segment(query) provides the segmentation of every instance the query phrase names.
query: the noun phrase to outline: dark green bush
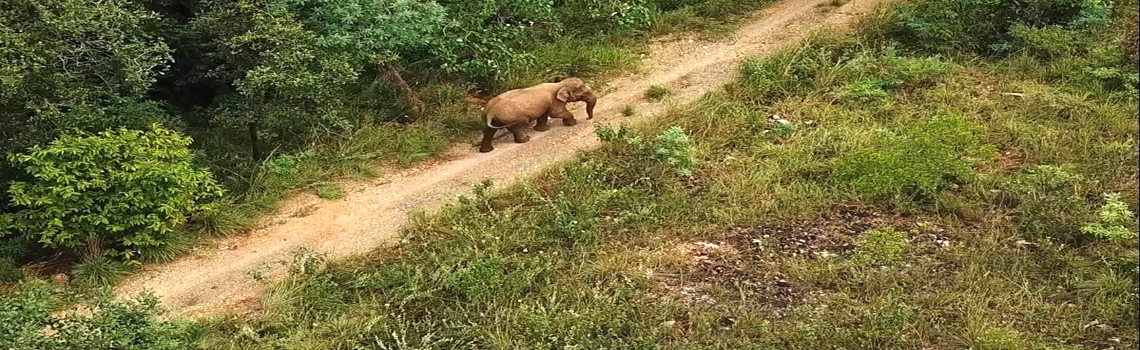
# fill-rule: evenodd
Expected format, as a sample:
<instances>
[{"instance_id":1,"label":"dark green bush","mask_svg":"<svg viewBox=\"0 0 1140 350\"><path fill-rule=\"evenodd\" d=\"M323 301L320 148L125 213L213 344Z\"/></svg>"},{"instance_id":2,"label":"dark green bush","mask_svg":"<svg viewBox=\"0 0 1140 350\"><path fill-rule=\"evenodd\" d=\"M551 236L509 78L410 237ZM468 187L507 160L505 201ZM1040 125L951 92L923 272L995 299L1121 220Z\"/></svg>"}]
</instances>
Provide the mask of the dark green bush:
<instances>
[{"instance_id":1,"label":"dark green bush","mask_svg":"<svg viewBox=\"0 0 1140 350\"><path fill-rule=\"evenodd\" d=\"M0 10L0 125L0 156L52 140L71 127L93 132L126 125L142 126L165 119L164 114L152 104L139 101L171 58L169 48L151 31L159 19L150 13L136 9L126 0L99 1L65 0L16 0L4 2ZM0 190L17 175L11 165L0 159Z\"/></svg>"},{"instance_id":2,"label":"dark green bush","mask_svg":"<svg viewBox=\"0 0 1140 350\"><path fill-rule=\"evenodd\" d=\"M137 259L138 255L170 245L183 233L176 230L183 223L190 212L206 209L205 202L221 193L209 173L194 167L189 149L190 139L157 126L145 131L121 129L97 134L81 134L62 137L46 146L37 146L24 153L10 155L9 159L26 171L33 180L14 182L8 192L16 211L0 216L0 231L18 235L47 247L99 249L88 246L94 242L107 244L105 253L127 260Z\"/></svg>"}]
</instances>

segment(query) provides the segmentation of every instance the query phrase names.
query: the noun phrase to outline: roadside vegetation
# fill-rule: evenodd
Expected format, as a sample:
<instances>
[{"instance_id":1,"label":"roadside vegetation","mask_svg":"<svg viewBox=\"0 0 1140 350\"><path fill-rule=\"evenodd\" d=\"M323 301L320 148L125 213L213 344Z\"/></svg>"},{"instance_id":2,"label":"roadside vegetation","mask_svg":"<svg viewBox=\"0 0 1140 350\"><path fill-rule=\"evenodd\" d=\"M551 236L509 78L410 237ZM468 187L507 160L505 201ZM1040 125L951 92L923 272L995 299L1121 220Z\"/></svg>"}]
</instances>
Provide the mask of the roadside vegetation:
<instances>
[{"instance_id":1,"label":"roadside vegetation","mask_svg":"<svg viewBox=\"0 0 1140 350\"><path fill-rule=\"evenodd\" d=\"M355 260L327 262L318 256L298 255L292 277L274 287L255 311L188 325L155 320L152 313L140 312L136 324L165 330L133 344L187 344L212 349L454 349L751 349L1124 349L1137 347L1140 269L1135 211L1138 193L1137 2L1132 0L1113 2L1069 0L1042 2L950 0L917 0L890 6L851 34L821 33L772 57L746 62L737 81L688 105L677 107L650 124L599 126L598 136L607 144L523 184L500 190L487 182L436 215L419 217L398 245ZM0 322L0 334L26 334L3 348L20 348L44 337L44 321ZM1 315L22 315L19 301L3 305ZM32 301L36 284L27 284L16 293ZM130 332L107 332L134 341Z\"/></svg>"},{"instance_id":2,"label":"roadside vegetation","mask_svg":"<svg viewBox=\"0 0 1140 350\"><path fill-rule=\"evenodd\" d=\"M0 283L13 283L26 272L80 274L76 280L107 282L139 263L172 259L195 243L195 237L240 233L283 198L298 191L311 191L322 198L337 199L344 193L332 183L339 178L372 175L379 168L404 166L433 157L478 128L479 101L503 90L573 76L603 79L614 72L635 68L640 44L653 35L720 29L766 2L761 0L701 1L613 1L579 0L554 2L377 0L326 1L312 0L118 0L95 2L71 0L17 0L0 5L0 122L0 278Z\"/></svg>"}]
</instances>

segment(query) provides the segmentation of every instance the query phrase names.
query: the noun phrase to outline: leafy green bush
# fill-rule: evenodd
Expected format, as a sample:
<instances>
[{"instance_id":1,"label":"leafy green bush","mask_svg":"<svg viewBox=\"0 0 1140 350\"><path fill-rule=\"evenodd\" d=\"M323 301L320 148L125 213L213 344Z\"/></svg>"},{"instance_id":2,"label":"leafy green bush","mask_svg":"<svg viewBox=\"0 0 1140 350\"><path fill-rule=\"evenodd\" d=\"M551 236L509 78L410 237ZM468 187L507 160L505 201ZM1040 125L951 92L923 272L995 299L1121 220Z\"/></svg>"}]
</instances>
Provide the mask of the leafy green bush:
<instances>
[{"instance_id":1,"label":"leafy green bush","mask_svg":"<svg viewBox=\"0 0 1140 350\"><path fill-rule=\"evenodd\" d=\"M206 208L205 202L222 193L208 173L193 166L193 156L187 148L191 140L175 132L155 126L146 131L121 129L97 134L81 134L62 137L46 146L37 146L24 153L11 155L9 159L23 168L34 180L14 182L8 192L17 211L2 216L0 228L48 247L78 248L88 244L91 236L110 245L106 253L130 261L145 251L159 249L170 244L182 233L175 229L186 221L187 213Z\"/></svg>"},{"instance_id":2,"label":"leafy green bush","mask_svg":"<svg viewBox=\"0 0 1140 350\"><path fill-rule=\"evenodd\" d=\"M854 261L860 264L870 266L890 266L898 264L902 259L902 254L908 243L908 235L904 232L900 232L892 228L884 228L867 231L862 234L854 252L853 257Z\"/></svg>"},{"instance_id":3,"label":"leafy green bush","mask_svg":"<svg viewBox=\"0 0 1140 350\"><path fill-rule=\"evenodd\" d=\"M852 188L858 193L869 196L891 195L914 195L931 197L941 190L957 182L971 179L975 173L973 166L979 159L993 155L991 150L982 144L979 135L981 131L980 127L958 116L938 116L902 131L879 130L875 142L867 148L840 156L836 161L834 175L838 183Z\"/></svg>"},{"instance_id":4,"label":"leafy green bush","mask_svg":"<svg viewBox=\"0 0 1140 350\"><path fill-rule=\"evenodd\" d=\"M0 155L21 151L31 146L52 140L71 127L93 132L121 126L141 127L166 119L164 113L154 104L140 101L166 64L170 62L170 48L151 32L158 20L153 14L137 9L128 0L92 1L72 0L14 0L5 2L0 12L0 87ZM0 191L19 174L5 161L0 159Z\"/></svg>"},{"instance_id":5,"label":"leafy green bush","mask_svg":"<svg viewBox=\"0 0 1140 350\"><path fill-rule=\"evenodd\" d=\"M201 339L199 330L191 324L175 321L163 321L159 319L162 312L154 296L141 296L131 301L121 302L105 295L88 296L83 304L77 305L66 302L73 297L59 288L40 281L23 283L0 299L0 348L11 349L61 350L70 349L102 349L177 350L195 348Z\"/></svg>"},{"instance_id":6,"label":"leafy green bush","mask_svg":"<svg viewBox=\"0 0 1140 350\"><path fill-rule=\"evenodd\" d=\"M1097 221L1088 223L1081 227L1081 231L1100 239L1115 241L1135 239L1138 235L1134 225L1135 219L1133 212L1129 209L1127 204L1121 201L1121 195L1118 193L1107 193L1103 195L1105 203L1097 212Z\"/></svg>"},{"instance_id":7,"label":"leafy green bush","mask_svg":"<svg viewBox=\"0 0 1140 350\"><path fill-rule=\"evenodd\" d=\"M1009 53L1014 47L1010 40L1013 32L1011 28L1018 25L1040 28L1048 26L1062 26L1075 29L1104 25L1109 22L1111 11L1109 2L1098 0L1062 0L1040 1L992 0L930 0L906 2L896 5L894 22L888 25L890 35L912 47L927 51L944 53L956 51L979 53Z\"/></svg>"}]
</instances>

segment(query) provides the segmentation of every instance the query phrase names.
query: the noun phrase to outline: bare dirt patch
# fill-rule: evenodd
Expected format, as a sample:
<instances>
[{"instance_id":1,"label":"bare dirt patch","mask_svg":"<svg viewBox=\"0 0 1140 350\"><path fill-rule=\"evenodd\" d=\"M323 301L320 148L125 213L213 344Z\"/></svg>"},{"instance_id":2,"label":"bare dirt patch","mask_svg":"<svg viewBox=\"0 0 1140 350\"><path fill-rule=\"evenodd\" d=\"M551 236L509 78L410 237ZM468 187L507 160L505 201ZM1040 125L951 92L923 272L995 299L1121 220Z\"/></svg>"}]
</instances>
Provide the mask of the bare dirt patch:
<instances>
[{"instance_id":1,"label":"bare dirt patch","mask_svg":"<svg viewBox=\"0 0 1140 350\"><path fill-rule=\"evenodd\" d=\"M951 239L941 225L915 216L860 207L846 207L830 210L820 217L760 226L736 227L711 235L708 239L679 243L664 254L675 261L673 268L653 273L654 297L702 308L716 308L724 298L746 299L757 314L766 315L772 320L782 319L796 306L828 294L826 286L804 282L786 272L789 262L825 259L843 259L849 256L855 248L861 234L870 230L890 227L897 230L910 232L911 255L932 259L951 245Z\"/></svg>"}]
</instances>

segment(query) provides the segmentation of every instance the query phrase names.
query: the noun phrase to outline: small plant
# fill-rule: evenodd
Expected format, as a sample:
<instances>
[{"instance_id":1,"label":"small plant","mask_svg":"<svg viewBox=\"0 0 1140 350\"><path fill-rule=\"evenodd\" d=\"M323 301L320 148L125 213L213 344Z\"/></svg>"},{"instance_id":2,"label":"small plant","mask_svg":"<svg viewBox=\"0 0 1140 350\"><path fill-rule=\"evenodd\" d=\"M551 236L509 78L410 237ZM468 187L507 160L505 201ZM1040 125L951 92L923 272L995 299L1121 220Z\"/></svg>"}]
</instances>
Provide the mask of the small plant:
<instances>
[{"instance_id":1,"label":"small plant","mask_svg":"<svg viewBox=\"0 0 1140 350\"><path fill-rule=\"evenodd\" d=\"M15 259L5 256L0 256L0 285L17 282L24 277L24 274L19 267Z\"/></svg>"},{"instance_id":2,"label":"small plant","mask_svg":"<svg viewBox=\"0 0 1140 350\"><path fill-rule=\"evenodd\" d=\"M301 247L293 251L293 260L290 266L290 272L294 275L314 275L325 269L327 259L326 255L317 251L305 247Z\"/></svg>"},{"instance_id":3,"label":"small plant","mask_svg":"<svg viewBox=\"0 0 1140 350\"><path fill-rule=\"evenodd\" d=\"M1118 241L1136 239L1138 235L1137 231L1129 228L1135 218L1133 212L1129 209L1127 204L1122 201L1120 193L1105 193L1103 196L1105 203L1097 212L1097 221L1093 222L1087 223L1081 228L1082 232L1097 238L1112 241Z\"/></svg>"},{"instance_id":4,"label":"small plant","mask_svg":"<svg viewBox=\"0 0 1140 350\"><path fill-rule=\"evenodd\" d=\"M123 264L119 262L111 260L102 255L93 255L75 266L73 272L75 281L89 285L96 286L107 286L112 284L127 272L127 267Z\"/></svg>"},{"instance_id":5,"label":"small plant","mask_svg":"<svg viewBox=\"0 0 1140 350\"><path fill-rule=\"evenodd\" d=\"M675 170L678 175L685 176L691 175L692 171L696 164L695 148L690 139L681 127L675 126L666 130L656 138L656 144L654 150L655 157L667 164Z\"/></svg>"},{"instance_id":6,"label":"small plant","mask_svg":"<svg viewBox=\"0 0 1140 350\"><path fill-rule=\"evenodd\" d=\"M854 256L854 260L862 265L877 266L892 266L898 264L902 259L902 254L908 243L908 238L906 233L897 231L892 228L884 228L864 232L855 250Z\"/></svg>"},{"instance_id":7,"label":"small plant","mask_svg":"<svg viewBox=\"0 0 1140 350\"><path fill-rule=\"evenodd\" d=\"M628 117L632 116L636 114L636 111L633 106L629 105L626 105L622 110L621 112L623 116Z\"/></svg>"},{"instance_id":8,"label":"small plant","mask_svg":"<svg viewBox=\"0 0 1140 350\"><path fill-rule=\"evenodd\" d=\"M656 102L662 100L668 96L672 94L672 92L666 88L661 86L655 85L651 85L644 94L644 98L647 100Z\"/></svg>"},{"instance_id":9,"label":"small plant","mask_svg":"<svg viewBox=\"0 0 1140 350\"><path fill-rule=\"evenodd\" d=\"M329 183L325 183L323 184L319 184L314 187L314 190L318 197L324 199L333 200L340 199L344 197L344 193L343 189L339 186L335 184Z\"/></svg>"}]
</instances>

